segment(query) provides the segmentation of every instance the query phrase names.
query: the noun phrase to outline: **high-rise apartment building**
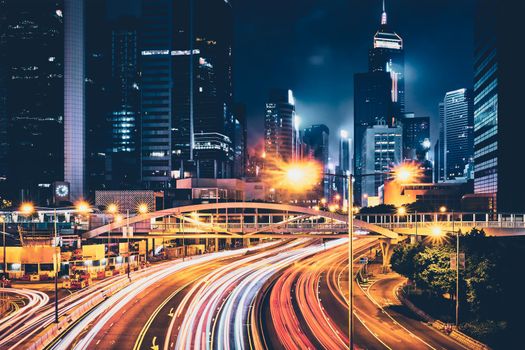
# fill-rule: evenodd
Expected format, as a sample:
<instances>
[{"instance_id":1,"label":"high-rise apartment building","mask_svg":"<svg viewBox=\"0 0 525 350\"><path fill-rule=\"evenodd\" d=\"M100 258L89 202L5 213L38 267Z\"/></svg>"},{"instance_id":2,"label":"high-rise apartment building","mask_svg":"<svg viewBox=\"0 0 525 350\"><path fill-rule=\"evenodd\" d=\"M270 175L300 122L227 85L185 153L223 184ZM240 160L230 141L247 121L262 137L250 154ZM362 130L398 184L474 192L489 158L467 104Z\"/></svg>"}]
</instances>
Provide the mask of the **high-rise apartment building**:
<instances>
[{"instance_id":1,"label":"high-rise apartment building","mask_svg":"<svg viewBox=\"0 0 525 350\"><path fill-rule=\"evenodd\" d=\"M444 102L444 152L443 165L445 172L445 180L448 180L466 176L467 166L471 165L473 161L473 106L472 91L468 89L461 89L445 93Z\"/></svg>"},{"instance_id":2,"label":"high-rise apartment building","mask_svg":"<svg viewBox=\"0 0 525 350\"><path fill-rule=\"evenodd\" d=\"M525 126L522 91L525 74L523 69L524 53L520 48L522 34L516 24L521 23L525 7L525 2L504 0L498 1L480 0L477 4L475 27L474 84L474 192L479 195L491 196L496 199L496 203L492 203L489 209L504 212L523 212L525 208L525 187L519 157L520 142Z\"/></svg>"},{"instance_id":3,"label":"high-rise apartment building","mask_svg":"<svg viewBox=\"0 0 525 350\"><path fill-rule=\"evenodd\" d=\"M293 121L295 117L295 103L292 90L285 90L274 89L270 93L266 106L265 124L264 148L266 161L270 167L272 163L277 160L292 161L293 157Z\"/></svg>"},{"instance_id":4,"label":"high-rise apartment building","mask_svg":"<svg viewBox=\"0 0 525 350\"><path fill-rule=\"evenodd\" d=\"M64 21L69 22L64 16L63 2L46 0L35 1L27 0L2 0L0 4L0 188L3 197L15 200L30 199L45 205L38 197L39 189L48 188L52 182L63 179L64 141ZM66 65L70 67L69 61Z\"/></svg>"}]
</instances>

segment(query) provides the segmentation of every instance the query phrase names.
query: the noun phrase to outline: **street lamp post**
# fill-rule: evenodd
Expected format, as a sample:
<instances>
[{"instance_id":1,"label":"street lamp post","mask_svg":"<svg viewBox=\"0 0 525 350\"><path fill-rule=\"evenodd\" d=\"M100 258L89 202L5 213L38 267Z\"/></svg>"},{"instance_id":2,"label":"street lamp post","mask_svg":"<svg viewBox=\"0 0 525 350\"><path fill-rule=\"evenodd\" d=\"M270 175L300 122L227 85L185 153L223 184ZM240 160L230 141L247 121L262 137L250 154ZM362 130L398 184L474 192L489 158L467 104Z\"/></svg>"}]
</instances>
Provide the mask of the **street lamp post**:
<instances>
[{"instance_id":1,"label":"street lamp post","mask_svg":"<svg viewBox=\"0 0 525 350\"><path fill-rule=\"evenodd\" d=\"M455 227L455 221L454 210L451 210L452 222L452 229L451 233L455 234L456 238L456 272L455 270L456 275L456 279L455 312L455 323L456 327L459 327L459 275L460 253L460 249L459 228L456 232ZM439 208L440 212L445 213L448 209L444 206Z\"/></svg>"},{"instance_id":2,"label":"street lamp post","mask_svg":"<svg viewBox=\"0 0 525 350\"><path fill-rule=\"evenodd\" d=\"M54 268L55 272L54 275L55 301L55 323L59 324L58 303L58 276L59 272L58 263L57 249L58 243L57 220L57 212L55 207L53 212L54 216L54 245L55 249L54 254Z\"/></svg>"},{"instance_id":3,"label":"street lamp post","mask_svg":"<svg viewBox=\"0 0 525 350\"><path fill-rule=\"evenodd\" d=\"M130 261L131 257L130 244L130 240L129 213L129 209L127 209L126 224L126 230L128 253L127 270L127 274L128 280L132 281L131 280L130 275Z\"/></svg>"},{"instance_id":4,"label":"street lamp post","mask_svg":"<svg viewBox=\"0 0 525 350\"><path fill-rule=\"evenodd\" d=\"M348 232L349 238L348 243L349 265L349 328L350 350L354 349L353 342L354 344L353 333L353 271L353 181L352 183L353 177L349 172L347 179L348 183L348 203L347 207L348 211Z\"/></svg>"},{"instance_id":5,"label":"street lamp post","mask_svg":"<svg viewBox=\"0 0 525 350\"><path fill-rule=\"evenodd\" d=\"M2 221L2 225L3 243L3 270L5 276L7 273L6 251L6 221L5 217L1 216L0 219Z\"/></svg>"}]
</instances>

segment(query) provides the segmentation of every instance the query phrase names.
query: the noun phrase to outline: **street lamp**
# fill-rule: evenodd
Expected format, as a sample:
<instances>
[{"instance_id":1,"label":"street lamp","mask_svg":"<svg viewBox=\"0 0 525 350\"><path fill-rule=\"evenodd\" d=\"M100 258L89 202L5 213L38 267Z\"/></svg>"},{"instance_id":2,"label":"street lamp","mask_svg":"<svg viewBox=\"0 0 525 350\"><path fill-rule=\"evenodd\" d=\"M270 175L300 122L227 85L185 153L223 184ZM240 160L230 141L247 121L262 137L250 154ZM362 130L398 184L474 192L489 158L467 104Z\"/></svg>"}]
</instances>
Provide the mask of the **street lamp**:
<instances>
[{"instance_id":1,"label":"street lamp","mask_svg":"<svg viewBox=\"0 0 525 350\"><path fill-rule=\"evenodd\" d=\"M148 213L149 211L149 207L147 203L140 203L138 206L137 210L140 215L144 215ZM148 251L148 241L146 238L146 253L144 259L145 259L145 263L147 263ZM140 248L139 250L139 257L140 255Z\"/></svg>"},{"instance_id":2,"label":"street lamp","mask_svg":"<svg viewBox=\"0 0 525 350\"><path fill-rule=\"evenodd\" d=\"M6 252L6 219L4 216L0 216L0 221L2 224L3 244L3 272L6 277L7 275L7 271Z\"/></svg>"},{"instance_id":3,"label":"street lamp","mask_svg":"<svg viewBox=\"0 0 525 350\"><path fill-rule=\"evenodd\" d=\"M30 217L35 211L35 208L33 203L29 202L25 202L23 203L22 203L19 210L22 215Z\"/></svg>"}]
</instances>

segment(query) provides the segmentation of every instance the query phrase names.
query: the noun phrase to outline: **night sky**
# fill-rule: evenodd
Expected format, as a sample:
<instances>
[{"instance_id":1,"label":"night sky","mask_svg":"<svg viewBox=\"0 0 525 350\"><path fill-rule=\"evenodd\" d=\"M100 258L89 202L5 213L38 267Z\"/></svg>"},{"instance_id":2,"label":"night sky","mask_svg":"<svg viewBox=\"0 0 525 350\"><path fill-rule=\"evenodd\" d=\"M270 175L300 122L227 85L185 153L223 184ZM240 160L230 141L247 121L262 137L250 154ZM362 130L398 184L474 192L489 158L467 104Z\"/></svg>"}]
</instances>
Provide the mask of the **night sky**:
<instances>
[{"instance_id":1,"label":"night sky","mask_svg":"<svg viewBox=\"0 0 525 350\"><path fill-rule=\"evenodd\" d=\"M375 33L380 23L381 0L239 0L235 2L236 22L235 61L235 100L247 103L250 140L252 146L261 140L264 127L264 104L270 87L292 88L297 101L297 112L304 122L302 126L324 122L331 130L331 156L337 159L337 130L341 128L351 129L353 109L353 73L367 71L367 55ZM472 86L473 24L474 0L386 0L389 25L404 39L406 66L406 110L415 112L417 116L430 116L432 124L432 142L436 142L438 127L438 104L447 91Z\"/></svg>"}]
</instances>

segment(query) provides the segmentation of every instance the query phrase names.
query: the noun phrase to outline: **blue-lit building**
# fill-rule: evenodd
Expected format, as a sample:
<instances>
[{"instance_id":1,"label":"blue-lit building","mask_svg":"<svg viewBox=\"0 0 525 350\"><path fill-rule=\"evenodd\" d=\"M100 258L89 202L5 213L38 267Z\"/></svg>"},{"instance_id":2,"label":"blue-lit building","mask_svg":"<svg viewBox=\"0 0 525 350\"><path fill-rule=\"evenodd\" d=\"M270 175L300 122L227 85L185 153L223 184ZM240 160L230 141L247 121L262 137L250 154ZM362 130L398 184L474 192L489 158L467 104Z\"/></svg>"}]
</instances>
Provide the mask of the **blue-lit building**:
<instances>
[{"instance_id":1,"label":"blue-lit building","mask_svg":"<svg viewBox=\"0 0 525 350\"><path fill-rule=\"evenodd\" d=\"M523 83L525 79L525 71L523 67L525 56L520 46L523 34L517 24L522 22L525 11L525 3L521 1L500 1L480 0L477 4L475 27L474 82L474 193L480 196L492 196L488 209L503 212L525 212L525 187L520 157L521 151L521 141L525 124L523 101Z\"/></svg>"},{"instance_id":2,"label":"blue-lit building","mask_svg":"<svg viewBox=\"0 0 525 350\"><path fill-rule=\"evenodd\" d=\"M111 25L111 81L109 86L110 98L110 109L108 117L110 130L110 144L107 150L108 158L106 165L106 177L109 187L117 189L137 187L140 179L140 136L139 132L140 112L140 79L138 33L139 23L137 19L123 17L115 20Z\"/></svg>"},{"instance_id":3,"label":"blue-lit building","mask_svg":"<svg viewBox=\"0 0 525 350\"><path fill-rule=\"evenodd\" d=\"M457 178L461 178L466 176L467 167L472 165L473 159L473 106L472 91L468 89L458 89L458 90L446 92L443 103L444 123L444 158L443 158L445 174L445 180L452 180Z\"/></svg>"}]
</instances>

